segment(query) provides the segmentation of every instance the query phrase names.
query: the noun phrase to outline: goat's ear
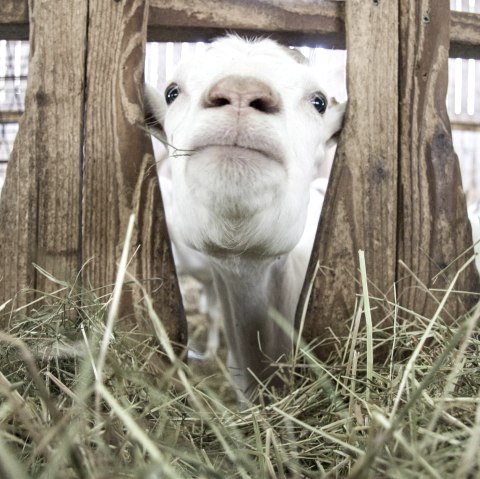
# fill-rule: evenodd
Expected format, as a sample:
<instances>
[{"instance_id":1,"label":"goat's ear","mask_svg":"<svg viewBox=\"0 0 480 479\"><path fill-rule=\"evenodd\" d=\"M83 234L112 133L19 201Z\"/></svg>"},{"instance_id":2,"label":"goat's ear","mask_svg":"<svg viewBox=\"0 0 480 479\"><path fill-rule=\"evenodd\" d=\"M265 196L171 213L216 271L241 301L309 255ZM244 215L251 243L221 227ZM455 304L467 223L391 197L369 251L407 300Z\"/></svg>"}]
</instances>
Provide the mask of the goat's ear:
<instances>
[{"instance_id":1,"label":"goat's ear","mask_svg":"<svg viewBox=\"0 0 480 479\"><path fill-rule=\"evenodd\" d=\"M157 137L161 141L165 139L165 134L163 126L166 109L166 103L162 94L157 89L150 85L145 84L144 97L144 105L145 125L151 132L153 136Z\"/></svg>"},{"instance_id":2,"label":"goat's ear","mask_svg":"<svg viewBox=\"0 0 480 479\"><path fill-rule=\"evenodd\" d=\"M334 98L330 101L330 105L326 112L325 118L326 122L327 136L327 146L336 142L343 125L343 121L347 103L338 103Z\"/></svg>"}]
</instances>

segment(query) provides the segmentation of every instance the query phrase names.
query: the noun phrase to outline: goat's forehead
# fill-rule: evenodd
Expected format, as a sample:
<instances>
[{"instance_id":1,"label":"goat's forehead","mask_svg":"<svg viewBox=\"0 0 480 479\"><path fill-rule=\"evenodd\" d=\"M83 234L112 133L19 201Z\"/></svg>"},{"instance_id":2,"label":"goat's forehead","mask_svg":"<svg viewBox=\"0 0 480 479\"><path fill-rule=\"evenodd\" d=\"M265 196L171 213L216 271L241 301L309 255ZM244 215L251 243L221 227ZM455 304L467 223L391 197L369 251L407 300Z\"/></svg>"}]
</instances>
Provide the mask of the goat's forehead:
<instances>
[{"instance_id":1,"label":"goat's forehead","mask_svg":"<svg viewBox=\"0 0 480 479\"><path fill-rule=\"evenodd\" d=\"M226 37L215 42L205 51L206 55L210 55L218 58L232 56L243 58L268 58L274 61L284 62L286 64L293 62L299 64L304 64L308 63L305 57L298 52L298 55L291 52L288 47L281 45L274 41L269 39L264 39L248 41L237 37Z\"/></svg>"},{"instance_id":2,"label":"goat's forehead","mask_svg":"<svg viewBox=\"0 0 480 479\"><path fill-rule=\"evenodd\" d=\"M274 78L276 74L281 76L286 80L298 81L300 77L311 80L316 77L305 59L289 51L288 48L268 39L250 42L235 38L226 38L216 41L207 48L205 52L179 64L174 75L188 81L208 81L224 73L232 74L237 73L261 76L265 75L270 78Z\"/></svg>"}]
</instances>

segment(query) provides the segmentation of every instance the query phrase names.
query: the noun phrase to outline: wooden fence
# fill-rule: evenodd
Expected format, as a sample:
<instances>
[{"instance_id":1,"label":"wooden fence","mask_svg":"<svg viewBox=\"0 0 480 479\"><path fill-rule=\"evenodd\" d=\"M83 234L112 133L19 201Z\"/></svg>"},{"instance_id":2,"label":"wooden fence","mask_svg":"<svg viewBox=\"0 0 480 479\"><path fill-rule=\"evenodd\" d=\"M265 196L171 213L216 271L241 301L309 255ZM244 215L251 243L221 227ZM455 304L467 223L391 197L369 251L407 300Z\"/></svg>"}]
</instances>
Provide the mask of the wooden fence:
<instances>
[{"instance_id":1,"label":"wooden fence","mask_svg":"<svg viewBox=\"0 0 480 479\"><path fill-rule=\"evenodd\" d=\"M342 335L352 314L358 286L358 249L364 249L372 295L380 299L375 305L375 321L392 318L393 304L429 317L437 307L437 300L471 252L463 254L472 244L457 159L452 147L450 127L445 105L448 57L480 58L480 15L449 11L449 0L366 0L294 2L186 0L106 0L31 1L29 14L26 0L6 0L0 7L0 38L30 38L31 50L26 107L10 162L0 204L0 305L28 286L45 292L53 287L32 266L33 262L60 278L70 280L81 271L83 283L101 288L113 282L130 212L137 216L134 244L140 246L131 265L132 274L143 280L173 340L183 344L186 339L186 327L173 266L149 140L137 126L142 120L142 72L145 40L192 41L206 40L227 30L247 34L263 32L288 43L347 48L347 83L349 103L306 283L314 282L309 298L305 331L306 340L324 336L329 329ZM454 288L465 293L452 294L447 310L454 318L471 307L479 289L477 272L472 264L461 273ZM130 304L140 304L140 292L135 289L125 295L124 312L134 312ZM27 295L18 295L20 303L33 299ZM308 300L306 286L301 301Z\"/></svg>"}]
</instances>

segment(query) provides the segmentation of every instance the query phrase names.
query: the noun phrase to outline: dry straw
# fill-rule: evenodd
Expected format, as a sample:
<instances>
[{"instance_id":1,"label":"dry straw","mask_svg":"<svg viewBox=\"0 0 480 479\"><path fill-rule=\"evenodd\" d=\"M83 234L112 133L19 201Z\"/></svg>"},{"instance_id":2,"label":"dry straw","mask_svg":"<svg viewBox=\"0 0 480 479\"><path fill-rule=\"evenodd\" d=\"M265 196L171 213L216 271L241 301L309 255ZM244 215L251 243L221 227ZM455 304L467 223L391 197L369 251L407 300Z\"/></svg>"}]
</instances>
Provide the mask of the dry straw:
<instances>
[{"instance_id":1,"label":"dry straw","mask_svg":"<svg viewBox=\"0 0 480 479\"><path fill-rule=\"evenodd\" d=\"M186 365L175 357L163 325L146 294L140 307L153 326L158 346L147 346L164 351L170 359L162 375L150 370L145 359L145 343L136 344L126 332L117 331L119 294L125 281L135 281L128 275L129 234L118 270L118 277L112 295L100 296L98 292L67 284L50 277L59 288L28 307L13 311L8 303L2 308L14 328L11 334L2 334L0 360L0 477L7 479L48 478L173 478L352 478L356 477L409 478L480 478L480 343L477 330L479 308L449 326L442 321L444 303L455 287L455 280L445 293L434 316L426 318L381 299L370 296L364 262L360 256L362 287L348 337L336 339L339 349L328 361L320 362L312 352L314 346L295 338L295 364L286 360L277 371L286 384L282 392L271 392L265 404L240 410L233 398L223 353L209 363ZM371 324L371 309L380 307L390 320L378 325ZM380 346L390 352L383 363L373 362L374 350ZM283 321L272 312L274 320Z\"/></svg>"}]
</instances>

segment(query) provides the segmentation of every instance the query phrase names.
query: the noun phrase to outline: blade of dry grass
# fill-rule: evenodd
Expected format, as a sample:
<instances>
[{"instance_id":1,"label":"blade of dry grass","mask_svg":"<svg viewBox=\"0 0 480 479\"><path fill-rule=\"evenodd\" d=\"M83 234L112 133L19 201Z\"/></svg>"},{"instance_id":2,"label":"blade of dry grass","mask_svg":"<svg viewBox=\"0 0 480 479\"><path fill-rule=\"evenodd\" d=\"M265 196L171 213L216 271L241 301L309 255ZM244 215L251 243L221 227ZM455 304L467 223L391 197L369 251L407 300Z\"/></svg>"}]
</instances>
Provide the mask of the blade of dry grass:
<instances>
[{"instance_id":1,"label":"blade of dry grass","mask_svg":"<svg viewBox=\"0 0 480 479\"><path fill-rule=\"evenodd\" d=\"M365 262L364 250L358 250L361 276L362 294L364 305L364 311L366 326L367 356L367 371L366 375L367 381L367 386L366 397L367 403L370 399L370 388L373 378L373 329L371 311L367 277Z\"/></svg>"},{"instance_id":2,"label":"blade of dry grass","mask_svg":"<svg viewBox=\"0 0 480 479\"><path fill-rule=\"evenodd\" d=\"M0 434L0 476L4 479L28 479L30 477L24 467L17 459L14 454L3 440L2 436Z\"/></svg>"},{"instance_id":3,"label":"blade of dry grass","mask_svg":"<svg viewBox=\"0 0 480 479\"><path fill-rule=\"evenodd\" d=\"M96 383L98 387L102 384L103 378L103 369L108 348L108 346L112 338L114 321L118 314L118 309L122 293L122 290L127 268L130 245L133 232L134 223L135 219L134 215L130 215L125 239L114 288L106 324L95 369L96 373Z\"/></svg>"}]
</instances>

